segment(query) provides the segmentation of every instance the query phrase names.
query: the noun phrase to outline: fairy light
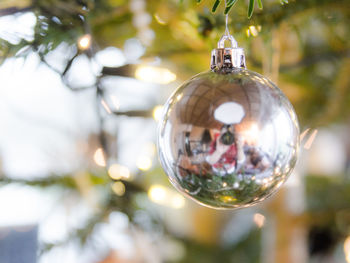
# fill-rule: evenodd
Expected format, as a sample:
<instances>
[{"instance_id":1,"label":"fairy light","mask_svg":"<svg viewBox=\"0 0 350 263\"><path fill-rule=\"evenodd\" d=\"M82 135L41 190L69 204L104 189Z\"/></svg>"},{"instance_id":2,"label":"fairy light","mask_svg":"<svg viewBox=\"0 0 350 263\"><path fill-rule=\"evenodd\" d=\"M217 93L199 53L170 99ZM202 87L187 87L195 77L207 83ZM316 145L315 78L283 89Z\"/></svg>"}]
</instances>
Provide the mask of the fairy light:
<instances>
[{"instance_id":1,"label":"fairy light","mask_svg":"<svg viewBox=\"0 0 350 263\"><path fill-rule=\"evenodd\" d=\"M153 185L155 186L151 186L148 192L148 195L151 201L152 201L159 204L159 203L163 203L166 197L166 191L165 187L158 185Z\"/></svg>"},{"instance_id":2,"label":"fairy light","mask_svg":"<svg viewBox=\"0 0 350 263\"><path fill-rule=\"evenodd\" d=\"M93 158L95 162L98 166L104 167L106 166L106 162L103 150L101 149L103 148L98 148L95 152Z\"/></svg>"},{"instance_id":3,"label":"fairy light","mask_svg":"<svg viewBox=\"0 0 350 263\"><path fill-rule=\"evenodd\" d=\"M256 26L252 25L251 26L250 25L246 31L248 37L250 36L257 37L262 28L261 25Z\"/></svg>"},{"instance_id":4,"label":"fairy light","mask_svg":"<svg viewBox=\"0 0 350 263\"><path fill-rule=\"evenodd\" d=\"M179 209L184 207L186 202L185 203L185 198L176 192L169 189L163 186L159 185L153 185L149 188L148 192L148 196L151 201L157 204L170 207L175 209Z\"/></svg>"},{"instance_id":5,"label":"fairy light","mask_svg":"<svg viewBox=\"0 0 350 263\"><path fill-rule=\"evenodd\" d=\"M78 39L78 46L80 50L87 50L91 45L91 35L89 34L85 34L87 35L84 35Z\"/></svg>"},{"instance_id":6,"label":"fairy light","mask_svg":"<svg viewBox=\"0 0 350 263\"><path fill-rule=\"evenodd\" d=\"M149 82L161 84L167 84L176 80L176 75L169 70L165 68L148 66L138 66L135 72L135 75L136 79L147 82Z\"/></svg>"},{"instance_id":7,"label":"fairy light","mask_svg":"<svg viewBox=\"0 0 350 263\"><path fill-rule=\"evenodd\" d=\"M176 193L175 195L174 193L171 199L170 198L171 202L171 206L176 209L179 209L185 206L185 199L180 195Z\"/></svg>"},{"instance_id":8,"label":"fairy light","mask_svg":"<svg viewBox=\"0 0 350 263\"><path fill-rule=\"evenodd\" d=\"M153 115L154 120L159 121L161 117L162 113L163 107L162 105L158 105L154 107L152 115Z\"/></svg>"},{"instance_id":9,"label":"fairy light","mask_svg":"<svg viewBox=\"0 0 350 263\"><path fill-rule=\"evenodd\" d=\"M122 182L118 181L119 182L114 182L112 186L112 189L115 194L119 196L123 196L125 193L125 186Z\"/></svg>"},{"instance_id":10,"label":"fairy light","mask_svg":"<svg viewBox=\"0 0 350 263\"><path fill-rule=\"evenodd\" d=\"M109 167L108 172L108 174L112 179L117 180L122 179L126 179L126 180L130 178L130 171L128 168L128 167L120 165L121 164L113 164Z\"/></svg>"},{"instance_id":11,"label":"fairy light","mask_svg":"<svg viewBox=\"0 0 350 263\"><path fill-rule=\"evenodd\" d=\"M136 164L137 168L143 171L145 171L149 170L152 166L152 161L150 157L146 156L142 156L138 158Z\"/></svg>"},{"instance_id":12,"label":"fairy light","mask_svg":"<svg viewBox=\"0 0 350 263\"><path fill-rule=\"evenodd\" d=\"M256 225L260 228L264 226L266 218L265 217L265 216L259 213L255 213L253 217L253 220Z\"/></svg>"}]
</instances>

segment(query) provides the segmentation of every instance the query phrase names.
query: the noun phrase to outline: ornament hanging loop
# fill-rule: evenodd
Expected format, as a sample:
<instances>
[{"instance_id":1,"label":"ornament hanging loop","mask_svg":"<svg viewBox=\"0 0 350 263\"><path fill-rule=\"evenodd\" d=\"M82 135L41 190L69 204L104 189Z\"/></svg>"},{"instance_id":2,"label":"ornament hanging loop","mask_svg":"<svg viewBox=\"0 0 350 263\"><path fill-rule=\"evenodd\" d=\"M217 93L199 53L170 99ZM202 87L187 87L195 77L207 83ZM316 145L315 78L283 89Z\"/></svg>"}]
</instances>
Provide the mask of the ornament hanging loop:
<instances>
[{"instance_id":1,"label":"ornament hanging loop","mask_svg":"<svg viewBox=\"0 0 350 263\"><path fill-rule=\"evenodd\" d=\"M230 47L233 48L237 48L238 46L237 42L231 34L230 34L228 26L228 14L226 14L225 17L225 32L223 36L220 39L218 43L218 48L225 48L225 42L228 41L229 41L231 45ZM226 0L225 2L225 7L226 5Z\"/></svg>"},{"instance_id":2,"label":"ornament hanging loop","mask_svg":"<svg viewBox=\"0 0 350 263\"><path fill-rule=\"evenodd\" d=\"M231 69L234 68L246 68L244 50L238 46L237 42L234 38L230 33L228 27L228 15L226 14L225 32L218 42L217 49L212 50L211 57L211 70L215 71L227 68ZM225 48L225 44L226 40L230 42L230 47ZM226 7L226 0L225 5Z\"/></svg>"},{"instance_id":3,"label":"ornament hanging loop","mask_svg":"<svg viewBox=\"0 0 350 263\"><path fill-rule=\"evenodd\" d=\"M227 36L226 32L220 39L218 42L218 43L217 47L220 48L225 48L225 42L228 41L229 41L231 45L230 44L230 48L237 48L238 46L237 42L232 35L228 34Z\"/></svg>"}]
</instances>

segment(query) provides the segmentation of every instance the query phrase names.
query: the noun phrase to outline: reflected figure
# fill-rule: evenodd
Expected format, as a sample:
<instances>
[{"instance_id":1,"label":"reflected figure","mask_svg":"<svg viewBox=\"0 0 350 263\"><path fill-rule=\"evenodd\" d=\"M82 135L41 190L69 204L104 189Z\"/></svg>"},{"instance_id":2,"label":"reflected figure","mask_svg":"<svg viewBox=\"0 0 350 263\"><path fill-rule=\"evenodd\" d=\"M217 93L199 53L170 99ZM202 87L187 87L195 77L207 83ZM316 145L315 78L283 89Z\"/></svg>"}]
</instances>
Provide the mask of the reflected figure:
<instances>
[{"instance_id":1,"label":"reflected figure","mask_svg":"<svg viewBox=\"0 0 350 263\"><path fill-rule=\"evenodd\" d=\"M233 126L228 125L224 125L220 132L216 133L212 142L210 148L206 161L212 166L214 171L219 173L220 175L224 175L235 171L237 167L237 163L242 163L245 158L242 145L242 140L236 138Z\"/></svg>"}]
</instances>

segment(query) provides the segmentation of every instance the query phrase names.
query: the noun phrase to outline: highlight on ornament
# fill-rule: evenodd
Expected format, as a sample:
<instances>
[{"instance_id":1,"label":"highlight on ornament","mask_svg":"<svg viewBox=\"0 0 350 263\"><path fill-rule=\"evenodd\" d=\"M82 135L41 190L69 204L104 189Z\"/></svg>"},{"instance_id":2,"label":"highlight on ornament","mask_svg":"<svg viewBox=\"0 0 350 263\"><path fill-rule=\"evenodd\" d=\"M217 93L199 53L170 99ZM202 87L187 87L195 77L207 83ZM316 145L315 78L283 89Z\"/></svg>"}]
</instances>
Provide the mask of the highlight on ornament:
<instances>
[{"instance_id":1,"label":"highlight on ornament","mask_svg":"<svg viewBox=\"0 0 350 263\"><path fill-rule=\"evenodd\" d=\"M172 184L181 192L203 205L215 208L239 208L251 206L265 199L275 192L286 180L296 163L299 144L299 128L296 115L291 104L279 88L264 76L246 69L243 49L239 47L231 35L224 35L218 44L218 48L213 50L211 58L211 70L198 74L178 88L165 104L162 117L159 122L158 147L160 161ZM231 48L225 48L225 41L231 42Z\"/></svg>"}]
</instances>

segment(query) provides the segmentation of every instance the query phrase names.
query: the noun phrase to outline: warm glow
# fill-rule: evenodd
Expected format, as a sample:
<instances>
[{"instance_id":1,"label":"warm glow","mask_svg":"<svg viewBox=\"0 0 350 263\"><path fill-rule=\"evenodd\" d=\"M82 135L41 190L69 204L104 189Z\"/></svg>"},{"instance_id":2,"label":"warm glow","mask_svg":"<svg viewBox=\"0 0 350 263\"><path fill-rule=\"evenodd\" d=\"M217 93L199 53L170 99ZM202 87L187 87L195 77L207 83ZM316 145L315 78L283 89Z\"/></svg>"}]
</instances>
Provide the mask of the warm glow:
<instances>
[{"instance_id":1,"label":"warm glow","mask_svg":"<svg viewBox=\"0 0 350 263\"><path fill-rule=\"evenodd\" d=\"M148 195L151 201L158 204L171 207L175 209L179 209L185 206L185 200L183 196L182 196L176 192L165 187L160 185L155 185L151 186L148 192Z\"/></svg>"},{"instance_id":2,"label":"warm glow","mask_svg":"<svg viewBox=\"0 0 350 263\"><path fill-rule=\"evenodd\" d=\"M153 117L156 121L160 121L159 120L161 117L163 109L163 106L162 105L158 105L154 107L153 112Z\"/></svg>"},{"instance_id":3,"label":"warm glow","mask_svg":"<svg viewBox=\"0 0 350 263\"><path fill-rule=\"evenodd\" d=\"M176 96L176 100L179 101L180 101L180 100L183 96L182 92L181 94L179 94Z\"/></svg>"},{"instance_id":4,"label":"warm glow","mask_svg":"<svg viewBox=\"0 0 350 263\"><path fill-rule=\"evenodd\" d=\"M260 31L261 33L261 27L262 29L261 25L256 26L252 25L250 26L249 27L246 32L248 37L250 36L257 37L259 33Z\"/></svg>"},{"instance_id":5,"label":"warm glow","mask_svg":"<svg viewBox=\"0 0 350 263\"><path fill-rule=\"evenodd\" d=\"M266 219L265 216L259 213L255 213L253 219L254 223L260 228L264 226L265 220Z\"/></svg>"},{"instance_id":6,"label":"warm glow","mask_svg":"<svg viewBox=\"0 0 350 263\"><path fill-rule=\"evenodd\" d=\"M344 243L344 249L345 257L347 262L350 263L350 236L348 237L347 237Z\"/></svg>"},{"instance_id":7,"label":"warm glow","mask_svg":"<svg viewBox=\"0 0 350 263\"><path fill-rule=\"evenodd\" d=\"M158 185L154 185L153 187L152 185L148 192L148 195L151 200L156 203L160 203L164 202L165 199L167 194L166 192L166 188L162 186Z\"/></svg>"},{"instance_id":8,"label":"warm glow","mask_svg":"<svg viewBox=\"0 0 350 263\"><path fill-rule=\"evenodd\" d=\"M235 197L227 195L223 195L225 196L220 196L220 200L226 203L229 203L237 201L237 199Z\"/></svg>"},{"instance_id":9,"label":"warm glow","mask_svg":"<svg viewBox=\"0 0 350 263\"><path fill-rule=\"evenodd\" d=\"M256 123L252 123L244 132L244 137L247 143L251 144L255 144L257 142L259 135L259 128L257 124Z\"/></svg>"},{"instance_id":10,"label":"warm glow","mask_svg":"<svg viewBox=\"0 0 350 263\"><path fill-rule=\"evenodd\" d=\"M115 180L124 179L129 179L130 177L130 172L128 168L128 167L123 166L118 164L113 164L109 167L108 172L109 176L113 179Z\"/></svg>"},{"instance_id":11,"label":"warm glow","mask_svg":"<svg viewBox=\"0 0 350 263\"><path fill-rule=\"evenodd\" d=\"M125 191L125 186L122 182L118 181L118 182L113 183L112 188L113 192L117 195L120 196L124 195Z\"/></svg>"},{"instance_id":12,"label":"warm glow","mask_svg":"<svg viewBox=\"0 0 350 263\"><path fill-rule=\"evenodd\" d=\"M80 50L86 50L90 47L91 43L91 35L87 34L83 36L78 39L78 46Z\"/></svg>"},{"instance_id":13,"label":"warm glow","mask_svg":"<svg viewBox=\"0 0 350 263\"><path fill-rule=\"evenodd\" d=\"M139 157L136 163L136 165L140 170L145 171L149 170L152 166L152 162L151 158L146 156L141 156L143 157Z\"/></svg>"},{"instance_id":14,"label":"warm glow","mask_svg":"<svg viewBox=\"0 0 350 263\"><path fill-rule=\"evenodd\" d=\"M106 162L103 150L101 149L103 148L98 148L95 152L93 158L95 162L98 166L104 167L106 166Z\"/></svg>"},{"instance_id":15,"label":"warm glow","mask_svg":"<svg viewBox=\"0 0 350 263\"><path fill-rule=\"evenodd\" d=\"M171 206L176 209L180 209L180 208L184 207L185 203L185 198L178 194L173 194L173 197L171 199Z\"/></svg>"},{"instance_id":16,"label":"warm glow","mask_svg":"<svg viewBox=\"0 0 350 263\"><path fill-rule=\"evenodd\" d=\"M148 66L140 66L136 69L135 76L136 78L142 81L163 84L167 84L175 80L176 80L176 75L167 69L165 68L156 67Z\"/></svg>"}]
</instances>

